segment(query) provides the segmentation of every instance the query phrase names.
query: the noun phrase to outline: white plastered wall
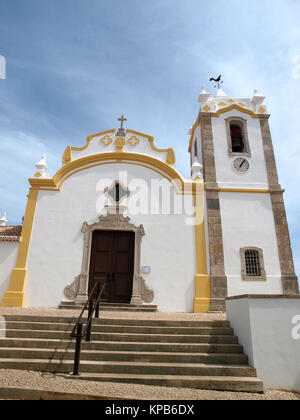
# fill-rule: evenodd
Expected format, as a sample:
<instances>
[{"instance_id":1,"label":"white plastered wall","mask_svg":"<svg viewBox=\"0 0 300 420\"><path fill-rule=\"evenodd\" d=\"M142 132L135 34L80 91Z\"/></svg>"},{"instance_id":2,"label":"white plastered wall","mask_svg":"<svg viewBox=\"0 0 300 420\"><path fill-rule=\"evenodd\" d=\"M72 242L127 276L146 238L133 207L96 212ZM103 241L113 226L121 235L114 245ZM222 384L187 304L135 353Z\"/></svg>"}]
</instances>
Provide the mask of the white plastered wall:
<instances>
[{"instance_id":1,"label":"white plastered wall","mask_svg":"<svg viewBox=\"0 0 300 420\"><path fill-rule=\"evenodd\" d=\"M26 306L41 306L50 307L57 306L62 300L66 300L63 294L64 287L74 282L74 277L80 275L83 251L83 235L81 231L83 222L95 223L103 209L103 205L98 213L96 204L102 192L96 190L97 183L105 178L109 179L113 182L119 178L119 171L127 171L129 190L132 179L144 179L149 184L152 179L163 179L160 175L148 168L127 164L109 164L87 169L76 174L67 179L60 192L44 191L39 192L27 264L28 274L26 285ZM185 215L160 215L142 214L136 215L128 214L135 225L144 224L146 234L142 242L141 266L151 266L151 274L144 276L148 286L154 290L155 298L153 304L157 304L160 311L181 312L192 312L194 295L194 277L196 273L195 254L195 233L194 226L187 226ZM190 195L187 199L191 204L193 200ZM107 186L111 186L108 180Z\"/></svg>"},{"instance_id":2,"label":"white plastered wall","mask_svg":"<svg viewBox=\"0 0 300 420\"><path fill-rule=\"evenodd\" d=\"M254 118L249 115L235 110L223 114L218 118L212 118L212 126L214 142L214 147L216 171L216 176L218 184L220 188L229 188L231 187L238 188L242 187L268 189L268 180L264 154L262 137L259 119ZM239 117L247 120L248 135L249 145L251 153L251 157L246 157L250 164L250 170L246 173L242 174L233 169L233 162L236 157L230 157L228 154L228 145L226 125L226 119L231 117Z\"/></svg>"},{"instance_id":3,"label":"white plastered wall","mask_svg":"<svg viewBox=\"0 0 300 420\"><path fill-rule=\"evenodd\" d=\"M228 281L228 296L234 296L244 294L282 294L281 275L274 220L271 202L269 194L247 193L240 193L220 192L220 203L224 249L225 271ZM263 252L265 269L267 277L267 281L248 281L242 280L241 273L242 268L241 265L240 248L253 247L261 248Z\"/></svg>"},{"instance_id":4,"label":"white plastered wall","mask_svg":"<svg viewBox=\"0 0 300 420\"><path fill-rule=\"evenodd\" d=\"M9 287L11 273L16 264L17 255L19 246L19 242L0 242L0 268L1 266L0 273L0 303L4 295L7 291Z\"/></svg>"},{"instance_id":5,"label":"white plastered wall","mask_svg":"<svg viewBox=\"0 0 300 420\"><path fill-rule=\"evenodd\" d=\"M258 377L263 380L265 389L276 389L300 392L300 299L296 298L283 298L265 297L250 298L244 297L226 301L226 307L227 317L235 333L249 358L249 364L256 368Z\"/></svg>"},{"instance_id":6,"label":"white plastered wall","mask_svg":"<svg viewBox=\"0 0 300 420\"><path fill-rule=\"evenodd\" d=\"M225 266L225 271L228 281L228 295L233 296L247 293L272 294L282 294L281 274L273 212L269 194L246 192L219 192L222 226ZM259 120L245 113L235 110L222 114L217 118L212 118L212 124L216 172L216 177L219 188L254 189L265 190L269 188L261 130ZM251 157L246 157L250 164L250 169L245 173L239 173L233 167L233 162L239 155L233 157L229 156L226 119L231 117L240 117L247 121L248 138ZM243 281L241 275L241 264L240 249L246 247L255 247L263 249L264 263L267 277L267 281Z\"/></svg>"}]
</instances>

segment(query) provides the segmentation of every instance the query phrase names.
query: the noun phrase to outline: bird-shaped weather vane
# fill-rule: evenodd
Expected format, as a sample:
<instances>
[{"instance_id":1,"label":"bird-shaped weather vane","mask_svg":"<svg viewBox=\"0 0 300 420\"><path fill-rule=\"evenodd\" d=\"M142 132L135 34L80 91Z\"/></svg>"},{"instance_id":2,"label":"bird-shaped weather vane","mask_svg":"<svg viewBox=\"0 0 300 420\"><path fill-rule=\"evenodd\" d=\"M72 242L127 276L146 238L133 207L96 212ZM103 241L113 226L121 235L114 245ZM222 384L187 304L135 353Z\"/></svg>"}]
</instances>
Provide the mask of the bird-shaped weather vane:
<instances>
[{"instance_id":1,"label":"bird-shaped weather vane","mask_svg":"<svg viewBox=\"0 0 300 420\"><path fill-rule=\"evenodd\" d=\"M223 84L222 78L221 74L217 79L213 78L210 78L210 82L214 81L215 83L216 81L216 85L213 87L220 89L222 84Z\"/></svg>"}]
</instances>

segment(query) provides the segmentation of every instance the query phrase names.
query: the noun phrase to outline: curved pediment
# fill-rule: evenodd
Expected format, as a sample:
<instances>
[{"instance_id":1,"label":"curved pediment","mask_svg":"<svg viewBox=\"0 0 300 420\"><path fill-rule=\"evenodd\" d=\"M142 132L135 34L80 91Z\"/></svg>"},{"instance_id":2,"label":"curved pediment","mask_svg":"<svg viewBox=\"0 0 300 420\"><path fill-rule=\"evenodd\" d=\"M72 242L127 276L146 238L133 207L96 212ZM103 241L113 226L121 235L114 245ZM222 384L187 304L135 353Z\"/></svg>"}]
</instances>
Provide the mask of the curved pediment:
<instances>
[{"instance_id":1,"label":"curved pediment","mask_svg":"<svg viewBox=\"0 0 300 420\"><path fill-rule=\"evenodd\" d=\"M175 154L172 148L166 149L160 149L155 146L154 141L154 137L128 129L124 133L121 137L118 132L114 129L107 131L88 136L86 143L83 147L78 147L68 146L65 150L62 160L63 165L69 164L69 163L82 158L103 153L132 153L150 156L163 162L169 165L175 165Z\"/></svg>"}]
</instances>

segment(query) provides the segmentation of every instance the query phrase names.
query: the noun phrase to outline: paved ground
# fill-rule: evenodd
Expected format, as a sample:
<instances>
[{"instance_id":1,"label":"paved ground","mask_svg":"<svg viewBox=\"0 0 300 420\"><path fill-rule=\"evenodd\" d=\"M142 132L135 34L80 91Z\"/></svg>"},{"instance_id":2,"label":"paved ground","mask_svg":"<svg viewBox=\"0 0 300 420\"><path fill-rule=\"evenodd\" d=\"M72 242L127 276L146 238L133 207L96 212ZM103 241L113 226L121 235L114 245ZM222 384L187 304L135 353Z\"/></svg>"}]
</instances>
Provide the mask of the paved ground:
<instances>
[{"instance_id":1,"label":"paved ground","mask_svg":"<svg viewBox=\"0 0 300 420\"><path fill-rule=\"evenodd\" d=\"M264 395L256 394L210 391L179 388L172 388L130 384L102 383L89 381L89 382L78 379L69 379L63 376L37 372L0 369L0 390L4 387L17 387L21 389L32 389L48 391L57 391L75 393L82 393L100 395L110 398L138 399L151 400L300 400L300 394L276 391L267 391Z\"/></svg>"}]
</instances>

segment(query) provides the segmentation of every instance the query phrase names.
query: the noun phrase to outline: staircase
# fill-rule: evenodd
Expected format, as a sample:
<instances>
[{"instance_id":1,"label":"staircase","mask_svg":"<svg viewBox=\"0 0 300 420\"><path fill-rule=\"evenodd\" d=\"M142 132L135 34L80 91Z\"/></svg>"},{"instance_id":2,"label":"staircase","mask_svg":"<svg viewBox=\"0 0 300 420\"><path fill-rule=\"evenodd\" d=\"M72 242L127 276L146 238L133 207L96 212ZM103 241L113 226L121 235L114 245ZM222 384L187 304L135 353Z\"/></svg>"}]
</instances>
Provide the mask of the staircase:
<instances>
[{"instance_id":1,"label":"staircase","mask_svg":"<svg viewBox=\"0 0 300 420\"><path fill-rule=\"evenodd\" d=\"M80 379L98 381L132 383L150 385L229 391L263 392L263 382L257 378L255 369L248 366L248 360L227 321L173 321L122 319L121 313L118 319L99 319L94 321L91 344L83 341L81 354ZM7 315L6 320L6 339L0 339L0 369L17 369L69 374L73 368L74 340L69 337L75 322L74 318L25 315Z\"/></svg>"},{"instance_id":2,"label":"staircase","mask_svg":"<svg viewBox=\"0 0 300 420\"><path fill-rule=\"evenodd\" d=\"M109 303L101 302L101 311L136 312L142 312L146 313L157 312L157 305L147 305L143 304L137 305L138 304L113 303ZM60 305L59 304L59 309L70 310L78 310L78 309L82 310L83 308L83 304L76 304L75 302L67 301L62 301Z\"/></svg>"}]
</instances>

